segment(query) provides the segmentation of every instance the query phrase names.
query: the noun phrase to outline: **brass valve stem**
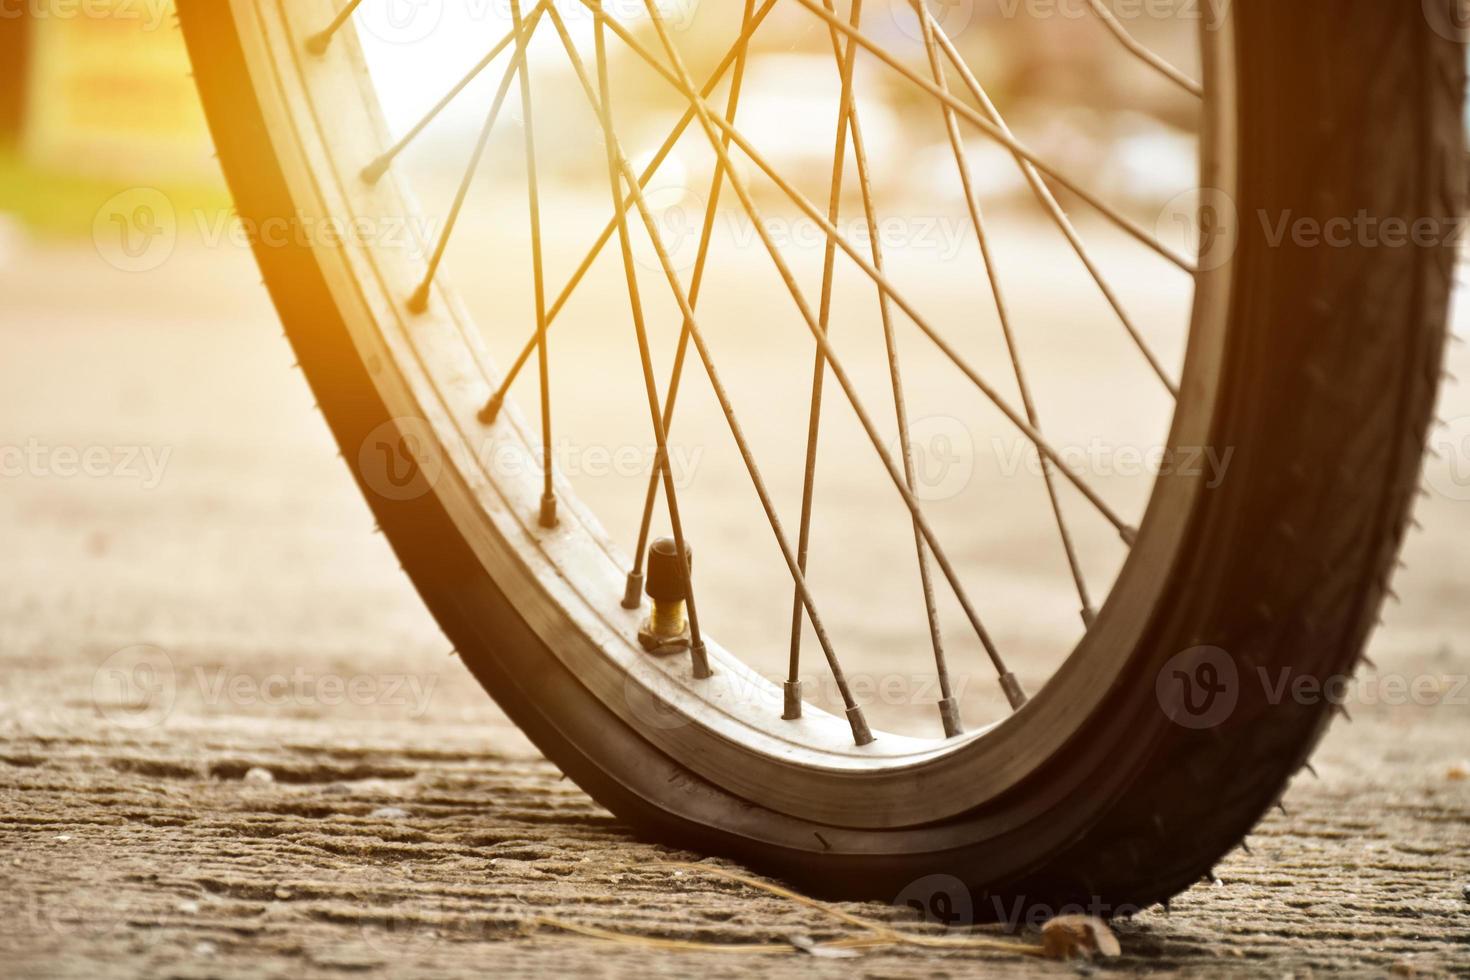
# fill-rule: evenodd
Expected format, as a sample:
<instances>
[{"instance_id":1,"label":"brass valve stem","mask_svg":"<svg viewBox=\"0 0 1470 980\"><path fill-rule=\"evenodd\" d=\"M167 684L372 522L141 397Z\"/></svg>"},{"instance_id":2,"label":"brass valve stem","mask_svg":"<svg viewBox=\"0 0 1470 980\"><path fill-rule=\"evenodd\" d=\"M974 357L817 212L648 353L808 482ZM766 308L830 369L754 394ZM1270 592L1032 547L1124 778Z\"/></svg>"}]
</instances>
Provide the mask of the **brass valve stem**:
<instances>
[{"instance_id":1,"label":"brass valve stem","mask_svg":"<svg viewBox=\"0 0 1470 980\"><path fill-rule=\"evenodd\" d=\"M653 542L648 555L646 592L651 601L650 615L639 632L639 641L647 652L662 655L689 649L693 656L695 675L702 678L710 675L703 648L691 649L692 640L687 616L688 582L693 562L688 554L681 563L676 543L664 537Z\"/></svg>"},{"instance_id":2,"label":"brass valve stem","mask_svg":"<svg viewBox=\"0 0 1470 980\"><path fill-rule=\"evenodd\" d=\"M650 620L651 631L657 638L670 639L682 636L687 629L686 604L684 600L661 601L653 599Z\"/></svg>"}]
</instances>

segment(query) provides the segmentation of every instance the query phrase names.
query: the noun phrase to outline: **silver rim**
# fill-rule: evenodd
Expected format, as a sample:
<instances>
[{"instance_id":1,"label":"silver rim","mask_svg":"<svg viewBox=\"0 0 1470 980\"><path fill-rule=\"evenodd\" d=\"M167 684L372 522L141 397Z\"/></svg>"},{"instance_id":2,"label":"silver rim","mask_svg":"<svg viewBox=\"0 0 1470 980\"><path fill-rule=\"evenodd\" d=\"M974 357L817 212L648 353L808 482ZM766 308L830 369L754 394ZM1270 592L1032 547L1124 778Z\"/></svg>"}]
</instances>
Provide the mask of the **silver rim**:
<instances>
[{"instance_id":1,"label":"silver rim","mask_svg":"<svg viewBox=\"0 0 1470 980\"><path fill-rule=\"evenodd\" d=\"M1048 683L1004 721L961 735L927 740L884 734L866 742L861 722L806 709L800 718L782 718L787 693L704 636L713 677L700 678L697 658L652 659L640 648L637 635L646 613L622 608L630 563L564 483L509 476L484 466L486 442L534 460L541 442L510 404L487 425L484 411L508 377L494 368L470 317L429 265L388 250L351 246L317 249L318 259L384 400L435 449L433 489L496 581L545 643L603 703L651 742L698 775L776 811L840 826L882 829L924 823L967 811L1004 791L1047 760L1098 706L1130 656L1169 576L1180 534L1201 486L1193 478L1159 480L1126 563L1082 641ZM330 1L257 4L235 0L247 57L272 69L254 80L263 105L286 118L276 142L303 219L380 220L415 213L401 175L387 166L394 150L353 35L346 27L356 4L338 10ZM1195 304L1170 444L1205 446L1214 405L1230 278L1229 263L1195 272ZM1233 190L1233 56L1230 24L1203 30L1202 187ZM951 125L974 124L1024 158L1031 155L997 126L931 80L937 112L949 105ZM882 49L810 0L792 0L826 22L838 53L847 37L880 62ZM931 53L953 57L948 68L969 85L962 63L928 22ZM696 122L739 143L739 137L696 109ZM1141 57L1147 57L1114 19L1102 22ZM543 352L550 325L543 311L532 349ZM556 527L543 527L548 492L558 501ZM918 529L917 535L938 562L943 545ZM888 460L898 491L903 490L902 460ZM836 374L841 359L828 347L825 367ZM686 79L675 59L668 60L675 84ZM525 21L555 9L531 4ZM505 58L515 65L515 43L506 44ZM1067 179L1038 159L1043 174ZM1018 422L1029 426L1025 409L1013 409Z\"/></svg>"}]
</instances>

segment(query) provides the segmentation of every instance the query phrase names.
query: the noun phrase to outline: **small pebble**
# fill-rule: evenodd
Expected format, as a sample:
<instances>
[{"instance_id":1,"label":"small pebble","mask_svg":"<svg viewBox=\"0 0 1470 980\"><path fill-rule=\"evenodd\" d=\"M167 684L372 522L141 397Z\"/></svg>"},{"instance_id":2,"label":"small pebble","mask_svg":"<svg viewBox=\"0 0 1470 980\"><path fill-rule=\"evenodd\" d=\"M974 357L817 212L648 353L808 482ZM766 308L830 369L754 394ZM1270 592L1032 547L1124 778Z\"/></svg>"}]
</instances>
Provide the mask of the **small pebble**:
<instances>
[{"instance_id":1,"label":"small pebble","mask_svg":"<svg viewBox=\"0 0 1470 980\"><path fill-rule=\"evenodd\" d=\"M178 912L189 915L197 914L200 910L199 902L191 900L180 901L176 907Z\"/></svg>"},{"instance_id":2,"label":"small pebble","mask_svg":"<svg viewBox=\"0 0 1470 980\"><path fill-rule=\"evenodd\" d=\"M243 777L245 782L261 784L268 784L274 782L274 775L270 770L259 767L255 767L248 770Z\"/></svg>"},{"instance_id":3,"label":"small pebble","mask_svg":"<svg viewBox=\"0 0 1470 980\"><path fill-rule=\"evenodd\" d=\"M293 892L288 888L283 886L275 888L274 895L279 900L288 900L293 897Z\"/></svg>"},{"instance_id":4,"label":"small pebble","mask_svg":"<svg viewBox=\"0 0 1470 980\"><path fill-rule=\"evenodd\" d=\"M397 807L383 807L370 812L369 817L373 819L382 819L393 820L408 819L410 815L407 811Z\"/></svg>"},{"instance_id":5,"label":"small pebble","mask_svg":"<svg viewBox=\"0 0 1470 980\"><path fill-rule=\"evenodd\" d=\"M1470 882L1462 886L1462 897L1466 902L1470 902Z\"/></svg>"}]
</instances>

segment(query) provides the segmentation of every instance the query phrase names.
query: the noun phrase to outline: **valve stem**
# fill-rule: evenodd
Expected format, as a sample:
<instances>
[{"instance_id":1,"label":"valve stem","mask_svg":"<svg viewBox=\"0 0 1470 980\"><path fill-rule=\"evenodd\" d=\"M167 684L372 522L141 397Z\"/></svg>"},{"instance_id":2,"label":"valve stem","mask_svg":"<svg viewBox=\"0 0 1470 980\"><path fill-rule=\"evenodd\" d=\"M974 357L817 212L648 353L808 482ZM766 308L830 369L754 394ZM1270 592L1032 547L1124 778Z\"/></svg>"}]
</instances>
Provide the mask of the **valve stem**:
<instances>
[{"instance_id":1,"label":"valve stem","mask_svg":"<svg viewBox=\"0 0 1470 980\"><path fill-rule=\"evenodd\" d=\"M685 566L680 568L677 542L668 538L659 538L650 545L647 563L646 593L651 600L651 610L639 633L640 643L648 653L660 655L690 650L694 657L695 677L707 678L710 673L705 650L691 650L692 639L687 614L688 584L692 569L692 548L686 547Z\"/></svg>"}]
</instances>

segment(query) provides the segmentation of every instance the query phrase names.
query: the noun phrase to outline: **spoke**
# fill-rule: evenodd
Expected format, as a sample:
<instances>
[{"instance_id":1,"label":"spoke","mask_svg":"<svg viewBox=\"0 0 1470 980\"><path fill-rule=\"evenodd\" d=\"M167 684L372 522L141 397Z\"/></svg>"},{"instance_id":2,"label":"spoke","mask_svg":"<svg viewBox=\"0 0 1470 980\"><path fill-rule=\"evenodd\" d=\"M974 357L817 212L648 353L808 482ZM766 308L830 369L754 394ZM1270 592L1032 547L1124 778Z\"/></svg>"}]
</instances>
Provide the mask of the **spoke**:
<instances>
[{"instance_id":1,"label":"spoke","mask_svg":"<svg viewBox=\"0 0 1470 980\"><path fill-rule=\"evenodd\" d=\"M699 301L724 182L724 165L717 160L704 218L699 246L689 288L689 301L692 309L697 309ZM645 498L633 568L628 577L623 605L627 608L635 608L641 604L640 592L643 586L643 564L647 549L660 481L656 472L651 476ZM753 0L746 0L743 21L742 40L728 97L725 117L732 125L736 117L743 85L754 5ZM663 425L666 431L672 428L690 338L688 322L682 325L667 392L663 415Z\"/></svg>"},{"instance_id":2,"label":"spoke","mask_svg":"<svg viewBox=\"0 0 1470 980\"><path fill-rule=\"evenodd\" d=\"M510 0L513 25L518 37L519 77L527 177L537 332L537 344L540 387L540 408L543 450L543 490L539 518L540 526L549 529L557 525L557 503L554 488L549 355L547 340L547 327L539 185L534 129L534 113L530 64L524 53L531 40L522 18L520 0Z\"/></svg>"},{"instance_id":3,"label":"spoke","mask_svg":"<svg viewBox=\"0 0 1470 980\"><path fill-rule=\"evenodd\" d=\"M907 67L866 34L856 30L825 10L813 0L794 0L801 5L867 49L888 66L953 110L963 119L1015 154L1030 162L1040 171L1106 217L1129 235L1184 271L1193 275L1196 271L1194 265L1085 187L1082 183L1066 175L973 109ZM626 32L618 32L625 38L629 37Z\"/></svg>"},{"instance_id":4,"label":"spoke","mask_svg":"<svg viewBox=\"0 0 1470 980\"><path fill-rule=\"evenodd\" d=\"M1203 98L1203 90L1201 85L1137 40L1131 35L1103 0L1086 0L1094 13L1121 44L1138 58L1192 95Z\"/></svg>"},{"instance_id":5,"label":"spoke","mask_svg":"<svg viewBox=\"0 0 1470 980\"><path fill-rule=\"evenodd\" d=\"M526 56L525 41L528 35L525 31L517 31L515 53L502 78L471 157L429 263L425 277L408 302L411 311L421 313L427 310L432 286L452 234L455 229L469 191L490 137L509 92L510 86ZM524 25L529 32L535 26L529 23Z\"/></svg>"},{"instance_id":6,"label":"spoke","mask_svg":"<svg viewBox=\"0 0 1470 980\"><path fill-rule=\"evenodd\" d=\"M1094 261L1079 234L1046 183L1033 165L1018 155L1013 154L1035 196L1065 237L1111 307L1134 343L1159 379L1177 401L1179 389L1145 339ZM951 63L990 120L1009 136L1011 131L986 91L980 84L942 28L926 10L926 19Z\"/></svg>"},{"instance_id":7,"label":"spoke","mask_svg":"<svg viewBox=\"0 0 1470 980\"><path fill-rule=\"evenodd\" d=\"M361 4L363 0L350 0L325 28L308 39L306 45L310 53L318 55L325 53L334 37Z\"/></svg>"},{"instance_id":8,"label":"spoke","mask_svg":"<svg viewBox=\"0 0 1470 980\"><path fill-rule=\"evenodd\" d=\"M946 107L944 113L946 128L960 178L971 222L976 234L999 322L1028 423L1038 432L1042 431L1039 415L1023 365L1013 328L1008 304L1003 290L979 200L972 183L971 173L958 122L953 111ZM1041 465L1043 479L1063 549L1081 604L1081 615L1085 624L1090 627L1095 615L1075 546L1060 504L1051 463L1043 458ZM935 34L934 25L923 0L912 0L914 10L920 21L928 59L935 82L945 92L949 91L947 78Z\"/></svg>"},{"instance_id":9,"label":"spoke","mask_svg":"<svg viewBox=\"0 0 1470 980\"><path fill-rule=\"evenodd\" d=\"M625 197L551 306L547 314L548 329L554 324L568 301L616 230L617 222L634 208L634 195ZM776 0L765 0L748 23L741 36L728 50L701 90L701 96L708 97L724 78L753 33L775 6ZM523 346L516 359L480 414L481 421L488 425L495 421L513 384L534 352L537 338L533 335ZM684 114L639 177L638 188L644 189L663 164L696 116L692 106Z\"/></svg>"},{"instance_id":10,"label":"spoke","mask_svg":"<svg viewBox=\"0 0 1470 980\"><path fill-rule=\"evenodd\" d=\"M807 573L825 378L825 360L819 347L815 352L810 393L810 403L798 545L798 562L803 574ZM846 56L837 59L841 75L839 108L828 203L828 219L835 225L839 218L850 119L853 111L852 82L857 46L848 44ZM799 717L801 712L800 659L804 619L799 595L793 599L788 675L784 716L789 720ZM826 335L829 331L837 246L829 235L825 248L818 328ZM863 0L853 0L850 17L855 25L860 22ZM724 137L727 151L729 136ZM830 9L832 0L825 0Z\"/></svg>"},{"instance_id":11,"label":"spoke","mask_svg":"<svg viewBox=\"0 0 1470 980\"><path fill-rule=\"evenodd\" d=\"M744 183L727 161L731 185L757 232L828 364L897 490L903 498L913 518L921 527L924 537L992 662L1013 708L1019 708L1027 700L1014 675L1007 670L999 653L969 599L953 567L923 514L918 501L885 447L881 436L861 401L851 380L836 354L789 268L772 239L761 215ZM697 96L682 60L669 35L655 0L644 0L644 5L653 23L665 52L677 75L680 87L693 102L710 145L724 155L717 128L704 101ZM838 232L827 223L826 233L834 237ZM793 568L793 575L801 576L800 568Z\"/></svg>"},{"instance_id":12,"label":"spoke","mask_svg":"<svg viewBox=\"0 0 1470 980\"><path fill-rule=\"evenodd\" d=\"M517 33L513 27L490 50L486 55L429 110L402 138L363 169L361 176L367 183L376 183L386 172L394 161L463 91L474 80L515 40ZM533 31L549 0L540 0L527 18L527 29Z\"/></svg>"},{"instance_id":13,"label":"spoke","mask_svg":"<svg viewBox=\"0 0 1470 980\"><path fill-rule=\"evenodd\" d=\"M954 697L946 663L935 590L927 548L919 524L911 520L922 593L941 692L939 708L946 737L954 737L964 733L958 700ZM891 304L886 294L878 290L878 299L906 484L912 492L917 483L908 413ZM874 267L881 271L885 264L860 116L854 102L848 106L852 148ZM845 61L841 39L836 31L829 31L835 59L841 64ZM848 44L848 54L855 52L857 46Z\"/></svg>"},{"instance_id":14,"label":"spoke","mask_svg":"<svg viewBox=\"0 0 1470 980\"><path fill-rule=\"evenodd\" d=\"M691 339L699 356L790 572L803 592L804 600L846 709L846 713L856 744L871 744L873 738L862 711L855 701L795 558L748 442L735 414L729 395L720 379L686 293L665 247L659 229L615 132L604 129L604 138L616 153L619 169L630 192L672 292L689 327ZM551 7L551 17L589 102L600 119L604 116L581 58L555 11ZM599 23L617 31L619 24L604 16L599 0L588 3ZM737 187L735 173L728 176Z\"/></svg>"},{"instance_id":15,"label":"spoke","mask_svg":"<svg viewBox=\"0 0 1470 980\"><path fill-rule=\"evenodd\" d=\"M666 77L719 128L730 135L733 143L811 220L827 235L837 237L838 245L920 330L955 367L959 369L996 408L1049 459L1077 490L1115 527L1126 543L1132 544L1137 534L1085 481L1068 466L1057 450L1018 413L998 392L929 322L894 286L884 273L878 270L855 249L802 193L798 190L733 126L711 115L706 105L692 90L663 70ZM609 21L609 28L649 64L659 64L658 60L634 37L615 21ZM590 6L591 0L580 0Z\"/></svg>"},{"instance_id":16,"label":"spoke","mask_svg":"<svg viewBox=\"0 0 1470 980\"><path fill-rule=\"evenodd\" d=\"M690 632L693 677L704 680L711 676L706 648L702 636L687 557L690 553L687 549L676 489L669 460L666 421L660 410L660 402L637 280L636 267L626 218L618 220L618 236L645 385L657 448L655 478L662 477L668 511L681 571ZM596 59L601 107L600 120L604 133L615 132L606 49L606 32L600 18L595 31ZM604 139L612 202L616 208L622 196L616 150L610 140ZM638 554L642 554L647 544L646 539L640 541ZM553 18L559 23L559 14L553 11Z\"/></svg>"}]
</instances>

